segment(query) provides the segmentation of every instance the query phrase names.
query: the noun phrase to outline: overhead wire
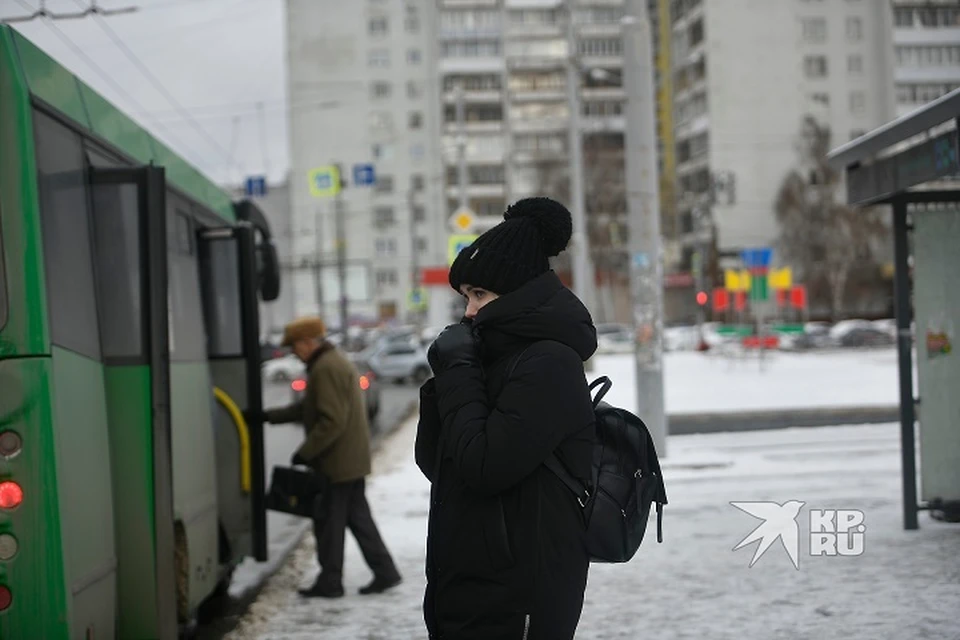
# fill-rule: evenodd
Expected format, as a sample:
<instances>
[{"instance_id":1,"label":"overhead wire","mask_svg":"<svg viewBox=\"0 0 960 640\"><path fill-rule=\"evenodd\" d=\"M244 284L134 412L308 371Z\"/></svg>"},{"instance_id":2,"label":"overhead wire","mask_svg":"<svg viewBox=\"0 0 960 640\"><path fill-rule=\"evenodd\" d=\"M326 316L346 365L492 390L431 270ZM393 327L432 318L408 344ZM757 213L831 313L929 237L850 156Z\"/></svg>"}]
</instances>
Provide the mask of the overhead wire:
<instances>
[{"instance_id":1,"label":"overhead wire","mask_svg":"<svg viewBox=\"0 0 960 640\"><path fill-rule=\"evenodd\" d=\"M126 44L106 22L99 15L94 15L94 19L107 36L112 40L131 63L139 69L142 74L167 101L176 109L199 135L215 150L225 159L229 158L229 153L202 127L198 124L166 87Z\"/></svg>"},{"instance_id":2,"label":"overhead wire","mask_svg":"<svg viewBox=\"0 0 960 640\"><path fill-rule=\"evenodd\" d=\"M139 109L144 110L143 106L106 72L71 39L50 20L44 20L44 24L72 51L79 57L106 83L119 95ZM196 159L204 156L178 138L161 123L154 121L153 123L157 128L171 142L194 156L194 163L201 164ZM14 0L28 10L34 10L23 0Z\"/></svg>"}]
</instances>

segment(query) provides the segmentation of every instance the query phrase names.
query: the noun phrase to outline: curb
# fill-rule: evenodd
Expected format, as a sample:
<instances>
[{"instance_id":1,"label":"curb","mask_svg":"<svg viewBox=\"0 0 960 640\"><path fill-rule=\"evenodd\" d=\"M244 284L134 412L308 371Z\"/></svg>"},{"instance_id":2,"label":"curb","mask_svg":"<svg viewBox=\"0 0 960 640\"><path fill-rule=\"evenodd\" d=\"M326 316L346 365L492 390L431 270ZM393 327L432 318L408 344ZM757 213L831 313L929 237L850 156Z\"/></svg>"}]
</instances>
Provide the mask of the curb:
<instances>
[{"instance_id":1,"label":"curb","mask_svg":"<svg viewBox=\"0 0 960 640\"><path fill-rule=\"evenodd\" d=\"M668 414L668 435L678 435L779 429L797 427L814 427L898 422L900 418L899 405L880 406L834 407L792 409L780 409L734 412L715 412Z\"/></svg>"}]
</instances>

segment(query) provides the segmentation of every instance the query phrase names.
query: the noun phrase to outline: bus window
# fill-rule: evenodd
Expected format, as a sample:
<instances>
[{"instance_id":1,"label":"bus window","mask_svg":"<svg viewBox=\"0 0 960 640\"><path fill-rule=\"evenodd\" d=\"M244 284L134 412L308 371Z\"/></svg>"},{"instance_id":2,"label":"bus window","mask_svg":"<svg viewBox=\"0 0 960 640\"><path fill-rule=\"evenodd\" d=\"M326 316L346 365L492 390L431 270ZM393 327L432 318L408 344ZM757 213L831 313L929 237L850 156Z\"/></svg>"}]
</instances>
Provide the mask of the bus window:
<instances>
[{"instance_id":1,"label":"bus window","mask_svg":"<svg viewBox=\"0 0 960 640\"><path fill-rule=\"evenodd\" d=\"M193 228L191 220L185 212L189 211L189 204L169 190L167 196L167 224L168 280L171 344L171 360L181 362L206 362L206 336L204 328L197 259L196 244L193 240Z\"/></svg>"},{"instance_id":2,"label":"bus window","mask_svg":"<svg viewBox=\"0 0 960 640\"><path fill-rule=\"evenodd\" d=\"M93 212L100 313L102 350L105 358L142 358L146 355L143 334L143 313L141 305L141 274L138 188L133 184L99 184L92 187Z\"/></svg>"},{"instance_id":3,"label":"bus window","mask_svg":"<svg viewBox=\"0 0 960 640\"><path fill-rule=\"evenodd\" d=\"M205 245L206 249L201 257L204 277L204 307L209 337L208 352L211 357L235 356L243 356L240 292L237 245L234 239L212 240Z\"/></svg>"},{"instance_id":4,"label":"bus window","mask_svg":"<svg viewBox=\"0 0 960 640\"><path fill-rule=\"evenodd\" d=\"M60 347L100 360L100 348L87 203L87 190L83 152L79 136L44 114L35 110L34 118L44 260L46 279L49 323L52 342Z\"/></svg>"}]
</instances>

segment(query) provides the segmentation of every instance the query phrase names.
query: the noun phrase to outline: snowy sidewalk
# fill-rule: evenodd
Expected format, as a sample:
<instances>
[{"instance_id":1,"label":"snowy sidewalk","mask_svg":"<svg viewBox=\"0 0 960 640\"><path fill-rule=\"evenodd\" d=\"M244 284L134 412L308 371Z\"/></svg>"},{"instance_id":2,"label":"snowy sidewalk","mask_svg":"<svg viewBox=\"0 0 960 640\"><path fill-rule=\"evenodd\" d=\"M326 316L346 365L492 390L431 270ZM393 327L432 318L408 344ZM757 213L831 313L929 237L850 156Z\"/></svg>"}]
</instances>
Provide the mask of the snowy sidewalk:
<instances>
[{"instance_id":1,"label":"snowy sidewalk","mask_svg":"<svg viewBox=\"0 0 960 640\"><path fill-rule=\"evenodd\" d=\"M638 555L627 565L593 565L577 639L629 638L686 639L889 639L920 638L960 640L960 525L941 524L921 515L921 530L904 532L901 519L898 430L895 425L813 428L671 437L664 470L670 503L664 510L664 544L657 545L653 520ZM345 573L346 598L333 601L303 601L294 590L311 582L317 569L309 534L283 569L273 578L236 631L226 637L234 640L329 639L404 640L425 637L421 609L428 486L411 459L416 425L412 420L382 449L368 492L374 515L406 580L399 588L379 596L358 596L355 591L371 577L349 535ZM761 522L730 505L729 501L805 501L797 521L800 526L799 571L795 568L778 541L749 569L757 543L732 551ZM865 551L861 557L810 557L809 552L809 509L859 509L865 512Z\"/></svg>"}]
</instances>

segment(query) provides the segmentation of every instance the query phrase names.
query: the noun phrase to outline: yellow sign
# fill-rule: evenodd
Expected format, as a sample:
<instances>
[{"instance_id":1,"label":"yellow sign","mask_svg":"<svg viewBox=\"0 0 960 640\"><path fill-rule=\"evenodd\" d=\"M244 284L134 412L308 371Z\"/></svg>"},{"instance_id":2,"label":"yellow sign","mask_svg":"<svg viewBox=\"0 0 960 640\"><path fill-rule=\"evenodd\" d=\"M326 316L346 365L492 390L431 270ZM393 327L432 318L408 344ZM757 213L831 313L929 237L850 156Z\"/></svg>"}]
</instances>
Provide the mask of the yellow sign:
<instances>
[{"instance_id":1,"label":"yellow sign","mask_svg":"<svg viewBox=\"0 0 960 640\"><path fill-rule=\"evenodd\" d=\"M476 221L476 217L473 211L468 207L461 207L454 212L449 220L452 228L461 234L465 234L472 230L472 228Z\"/></svg>"},{"instance_id":2,"label":"yellow sign","mask_svg":"<svg viewBox=\"0 0 960 640\"><path fill-rule=\"evenodd\" d=\"M792 288L792 270L789 266L784 268L770 271L768 277L768 282L771 289L778 290L786 290Z\"/></svg>"},{"instance_id":3,"label":"yellow sign","mask_svg":"<svg viewBox=\"0 0 960 640\"><path fill-rule=\"evenodd\" d=\"M450 235L448 242L448 259L449 265L452 265L459 253L464 249L470 246L478 237L476 234L458 234L456 235Z\"/></svg>"},{"instance_id":4,"label":"yellow sign","mask_svg":"<svg viewBox=\"0 0 960 640\"><path fill-rule=\"evenodd\" d=\"M751 282L751 276L749 272L745 270L733 270L729 269L724 271L724 278L725 288L732 292L745 292L750 290Z\"/></svg>"},{"instance_id":5,"label":"yellow sign","mask_svg":"<svg viewBox=\"0 0 960 640\"><path fill-rule=\"evenodd\" d=\"M339 193L341 181L337 165L329 165L312 169L308 173L309 188L312 196L318 198L334 196Z\"/></svg>"}]
</instances>

